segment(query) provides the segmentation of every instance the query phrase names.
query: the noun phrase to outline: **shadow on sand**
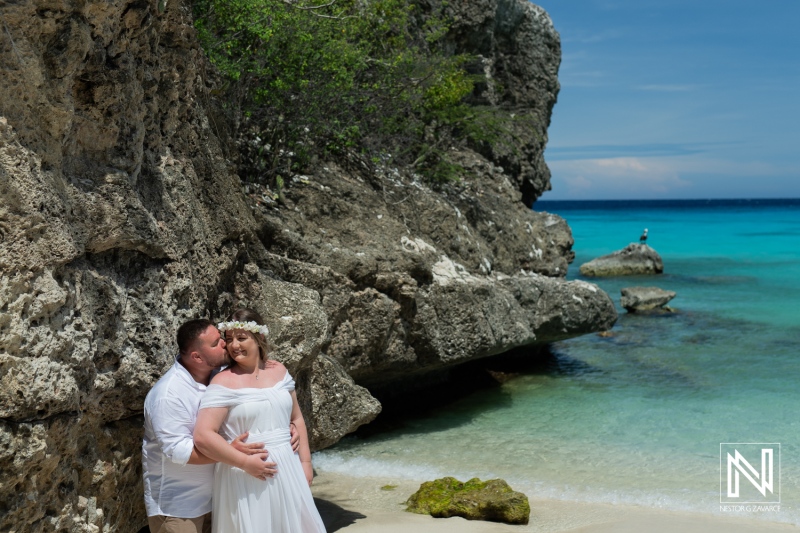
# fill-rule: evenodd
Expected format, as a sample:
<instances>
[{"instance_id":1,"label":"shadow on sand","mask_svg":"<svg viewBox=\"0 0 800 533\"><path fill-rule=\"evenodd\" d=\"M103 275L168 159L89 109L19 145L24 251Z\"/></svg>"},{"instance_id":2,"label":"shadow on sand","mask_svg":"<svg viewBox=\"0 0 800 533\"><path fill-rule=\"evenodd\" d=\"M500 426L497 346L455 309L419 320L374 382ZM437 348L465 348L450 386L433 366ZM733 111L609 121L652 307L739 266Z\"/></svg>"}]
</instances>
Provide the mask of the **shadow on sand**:
<instances>
[{"instance_id":1,"label":"shadow on sand","mask_svg":"<svg viewBox=\"0 0 800 533\"><path fill-rule=\"evenodd\" d=\"M336 504L326 500L318 498L314 498L315 504L321 516L327 532L332 533L351 525L360 519L366 518L366 515L357 512L349 511ZM137 533L150 533L149 526L144 526Z\"/></svg>"},{"instance_id":2,"label":"shadow on sand","mask_svg":"<svg viewBox=\"0 0 800 533\"><path fill-rule=\"evenodd\" d=\"M328 533L332 533L355 523L357 520L366 518L366 515L356 512L347 510L340 506L327 500L319 498L314 498L315 504L321 516L326 529Z\"/></svg>"}]
</instances>

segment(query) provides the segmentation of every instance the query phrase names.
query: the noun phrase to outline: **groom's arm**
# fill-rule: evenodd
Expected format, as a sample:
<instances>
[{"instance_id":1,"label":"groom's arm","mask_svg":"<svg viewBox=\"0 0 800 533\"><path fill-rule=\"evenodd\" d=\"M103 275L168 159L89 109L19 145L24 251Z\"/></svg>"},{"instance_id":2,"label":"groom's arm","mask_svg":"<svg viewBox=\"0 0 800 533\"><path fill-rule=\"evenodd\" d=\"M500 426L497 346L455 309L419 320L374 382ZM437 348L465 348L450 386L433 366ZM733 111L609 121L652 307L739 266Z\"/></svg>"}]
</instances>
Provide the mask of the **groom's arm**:
<instances>
[{"instance_id":1,"label":"groom's arm","mask_svg":"<svg viewBox=\"0 0 800 533\"><path fill-rule=\"evenodd\" d=\"M151 416L153 430L164 454L175 463L183 465L188 464L197 465L212 464L217 462L206 456L194 445L193 434L196 419L183 402L173 399L165 399L157 404ZM263 442L247 443L248 432L238 436L230 443L234 448L243 453L249 455L265 452ZM184 459L188 450L188 458Z\"/></svg>"},{"instance_id":2,"label":"groom's arm","mask_svg":"<svg viewBox=\"0 0 800 533\"><path fill-rule=\"evenodd\" d=\"M212 462L195 449L193 439L193 429L195 422L194 413L190 411L188 406L178 398L172 398L166 397L152 405L152 411L148 413L152 430L155 438L165 457L178 465L195 464L208 464Z\"/></svg>"},{"instance_id":3,"label":"groom's arm","mask_svg":"<svg viewBox=\"0 0 800 533\"><path fill-rule=\"evenodd\" d=\"M191 454L187 464L197 465L212 464L218 462L211 459L204 455L198 450L196 446L193 447Z\"/></svg>"}]
</instances>

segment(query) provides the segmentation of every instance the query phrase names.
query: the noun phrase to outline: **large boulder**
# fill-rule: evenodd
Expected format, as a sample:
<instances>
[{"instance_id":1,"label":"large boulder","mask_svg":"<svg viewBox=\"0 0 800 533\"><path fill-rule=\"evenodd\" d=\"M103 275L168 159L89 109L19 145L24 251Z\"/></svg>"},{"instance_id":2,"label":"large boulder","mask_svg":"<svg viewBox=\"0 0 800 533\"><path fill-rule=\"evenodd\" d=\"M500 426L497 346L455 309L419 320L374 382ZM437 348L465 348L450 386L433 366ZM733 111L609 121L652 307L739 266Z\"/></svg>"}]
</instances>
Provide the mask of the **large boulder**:
<instances>
[{"instance_id":1,"label":"large boulder","mask_svg":"<svg viewBox=\"0 0 800 533\"><path fill-rule=\"evenodd\" d=\"M310 381L312 409L303 409L305 413L309 413L312 423L309 430L311 440L317 449L329 446L337 442L345 435L356 430L361 425L372 420L380 413L381 405L365 388L358 386L337 361L322 354L315 359Z\"/></svg>"},{"instance_id":2,"label":"large boulder","mask_svg":"<svg viewBox=\"0 0 800 533\"><path fill-rule=\"evenodd\" d=\"M662 308L676 296L676 292L664 290L657 287L649 287L635 286L621 289L621 306L630 312L635 312L650 311Z\"/></svg>"},{"instance_id":3,"label":"large boulder","mask_svg":"<svg viewBox=\"0 0 800 533\"><path fill-rule=\"evenodd\" d=\"M432 481L423 483L418 491L411 496L406 503L408 511L420 514L428 514L437 518L462 517L469 520L481 520L514 524L529 524L530 506L527 495L513 490L504 480L496 479L485 481L475 478L463 483L452 477L446 477Z\"/></svg>"},{"instance_id":4,"label":"large boulder","mask_svg":"<svg viewBox=\"0 0 800 533\"><path fill-rule=\"evenodd\" d=\"M592 260L580 266L580 273L585 276L596 277L663 274L663 262L659 254L652 248L645 244L632 243L623 249Z\"/></svg>"}]
</instances>

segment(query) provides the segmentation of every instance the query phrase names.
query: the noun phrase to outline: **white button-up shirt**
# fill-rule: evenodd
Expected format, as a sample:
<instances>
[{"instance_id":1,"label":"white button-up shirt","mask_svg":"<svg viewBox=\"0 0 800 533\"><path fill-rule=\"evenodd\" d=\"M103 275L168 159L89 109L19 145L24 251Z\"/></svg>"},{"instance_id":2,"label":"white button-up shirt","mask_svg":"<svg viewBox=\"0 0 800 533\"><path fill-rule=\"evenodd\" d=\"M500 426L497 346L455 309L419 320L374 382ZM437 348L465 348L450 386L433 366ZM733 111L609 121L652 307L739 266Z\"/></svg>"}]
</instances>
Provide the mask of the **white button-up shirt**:
<instances>
[{"instance_id":1,"label":"white button-up shirt","mask_svg":"<svg viewBox=\"0 0 800 533\"><path fill-rule=\"evenodd\" d=\"M187 369L176 360L175 364L154 386L147 395L144 405L145 425L142 453L145 503L148 517L159 515L193 519L211 511L212 488L215 464L199 465L188 464L193 447L193 433L201 398L206 389L205 385L195 381Z\"/></svg>"}]
</instances>

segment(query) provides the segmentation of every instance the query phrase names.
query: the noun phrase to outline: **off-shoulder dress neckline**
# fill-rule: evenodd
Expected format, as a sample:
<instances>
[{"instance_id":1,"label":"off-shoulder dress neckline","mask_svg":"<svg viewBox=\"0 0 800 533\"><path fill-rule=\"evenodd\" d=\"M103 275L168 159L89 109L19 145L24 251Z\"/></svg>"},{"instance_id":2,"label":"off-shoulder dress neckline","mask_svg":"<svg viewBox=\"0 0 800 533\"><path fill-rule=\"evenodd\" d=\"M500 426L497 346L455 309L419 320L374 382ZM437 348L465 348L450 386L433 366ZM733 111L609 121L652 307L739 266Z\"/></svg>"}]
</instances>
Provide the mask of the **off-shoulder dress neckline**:
<instances>
[{"instance_id":1,"label":"off-shoulder dress neckline","mask_svg":"<svg viewBox=\"0 0 800 533\"><path fill-rule=\"evenodd\" d=\"M283 377L271 386L265 387L247 387L233 388L218 384L210 384L207 389L214 387L218 387L227 390L231 391L246 390L264 390L273 389L285 381L289 375L288 368Z\"/></svg>"}]
</instances>

